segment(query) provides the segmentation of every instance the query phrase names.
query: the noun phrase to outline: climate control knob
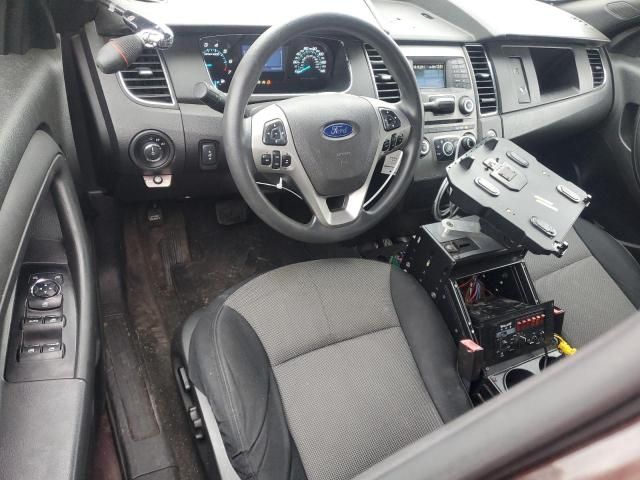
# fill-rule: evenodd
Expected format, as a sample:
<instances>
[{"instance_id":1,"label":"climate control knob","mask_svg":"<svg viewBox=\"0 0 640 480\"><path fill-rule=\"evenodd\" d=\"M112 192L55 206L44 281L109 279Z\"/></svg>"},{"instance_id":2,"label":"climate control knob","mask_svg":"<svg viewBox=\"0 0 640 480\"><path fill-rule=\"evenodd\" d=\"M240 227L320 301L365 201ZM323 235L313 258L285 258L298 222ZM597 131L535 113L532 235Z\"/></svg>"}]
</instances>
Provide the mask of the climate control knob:
<instances>
[{"instance_id":1,"label":"climate control knob","mask_svg":"<svg viewBox=\"0 0 640 480\"><path fill-rule=\"evenodd\" d=\"M462 114L466 115L470 115L475 109L475 104L472 98L468 97L469 96L464 96L460 98L459 103L459 109Z\"/></svg>"},{"instance_id":2,"label":"climate control knob","mask_svg":"<svg viewBox=\"0 0 640 480\"><path fill-rule=\"evenodd\" d=\"M455 147L454 143L450 141L445 141L442 146L442 150L443 154L447 157L454 155L455 151Z\"/></svg>"},{"instance_id":3,"label":"climate control knob","mask_svg":"<svg viewBox=\"0 0 640 480\"><path fill-rule=\"evenodd\" d=\"M472 135L466 135L461 138L461 144L462 148L466 151L472 149L476 144L476 138Z\"/></svg>"}]
</instances>

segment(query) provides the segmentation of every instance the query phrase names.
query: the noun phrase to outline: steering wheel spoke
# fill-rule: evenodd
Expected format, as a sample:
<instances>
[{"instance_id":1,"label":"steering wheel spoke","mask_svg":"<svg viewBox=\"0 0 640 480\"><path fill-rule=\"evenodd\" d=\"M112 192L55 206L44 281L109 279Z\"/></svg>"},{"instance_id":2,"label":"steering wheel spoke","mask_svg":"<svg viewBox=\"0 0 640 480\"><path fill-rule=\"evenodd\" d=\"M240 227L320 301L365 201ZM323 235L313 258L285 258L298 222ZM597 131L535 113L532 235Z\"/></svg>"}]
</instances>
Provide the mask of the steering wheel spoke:
<instances>
[{"instance_id":1,"label":"steering wheel spoke","mask_svg":"<svg viewBox=\"0 0 640 480\"><path fill-rule=\"evenodd\" d=\"M393 104L369 97L363 97L369 101L378 114L380 140L379 141L379 156L384 156L392 152L404 149L411 133L411 125L408 118L401 108L402 104Z\"/></svg>"},{"instance_id":2,"label":"steering wheel spoke","mask_svg":"<svg viewBox=\"0 0 640 480\"><path fill-rule=\"evenodd\" d=\"M371 178L374 172L375 164L369 171L364 184L355 190L342 195L323 195L317 192L312 183L297 152L293 139L293 133L283 110L275 103L255 113L247 122L250 122L252 155L256 171L263 174L276 174L288 176L296 185L315 217L324 226L337 226L349 223L355 220L360 214Z\"/></svg>"}]
</instances>

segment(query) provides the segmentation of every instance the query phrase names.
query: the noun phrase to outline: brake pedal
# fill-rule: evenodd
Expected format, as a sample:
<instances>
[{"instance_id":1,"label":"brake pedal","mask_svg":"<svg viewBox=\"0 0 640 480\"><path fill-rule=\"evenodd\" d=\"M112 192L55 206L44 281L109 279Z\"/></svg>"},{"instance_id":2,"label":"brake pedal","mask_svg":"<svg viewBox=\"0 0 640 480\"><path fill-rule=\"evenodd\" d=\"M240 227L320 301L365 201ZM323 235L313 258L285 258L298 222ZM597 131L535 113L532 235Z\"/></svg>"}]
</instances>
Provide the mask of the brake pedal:
<instances>
[{"instance_id":1,"label":"brake pedal","mask_svg":"<svg viewBox=\"0 0 640 480\"><path fill-rule=\"evenodd\" d=\"M246 222L248 217L248 208L245 202L241 200L226 200L224 201L220 201L216 203L216 217L219 224L227 226Z\"/></svg>"}]
</instances>

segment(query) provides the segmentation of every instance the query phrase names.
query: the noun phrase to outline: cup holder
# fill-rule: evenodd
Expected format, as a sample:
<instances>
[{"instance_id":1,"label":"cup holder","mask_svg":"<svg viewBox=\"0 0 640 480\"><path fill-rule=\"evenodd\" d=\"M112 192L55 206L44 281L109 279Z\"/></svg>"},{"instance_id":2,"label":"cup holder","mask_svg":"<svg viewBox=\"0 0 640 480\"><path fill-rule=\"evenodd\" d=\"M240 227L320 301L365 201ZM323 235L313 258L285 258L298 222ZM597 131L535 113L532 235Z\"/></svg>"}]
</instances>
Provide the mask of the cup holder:
<instances>
[{"instance_id":1,"label":"cup holder","mask_svg":"<svg viewBox=\"0 0 640 480\"><path fill-rule=\"evenodd\" d=\"M514 368L507 373L504 378L504 383L507 390L511 388L530 377L534 376L534 372L520 368Z\"/></svg>"},{"instance_id":2,"label":"cup holder","mask_svg":"<svg viewBox=\"0 0 640 480\"><path fill-rule=\"evenodd\" d=\"M546 357L546 364L545 361L545 356L541 357L539 363L539 367L540 371L544 370L545 368L550 366L556 362L561 358L559 357Z\"/></svg>"}]
</instances>

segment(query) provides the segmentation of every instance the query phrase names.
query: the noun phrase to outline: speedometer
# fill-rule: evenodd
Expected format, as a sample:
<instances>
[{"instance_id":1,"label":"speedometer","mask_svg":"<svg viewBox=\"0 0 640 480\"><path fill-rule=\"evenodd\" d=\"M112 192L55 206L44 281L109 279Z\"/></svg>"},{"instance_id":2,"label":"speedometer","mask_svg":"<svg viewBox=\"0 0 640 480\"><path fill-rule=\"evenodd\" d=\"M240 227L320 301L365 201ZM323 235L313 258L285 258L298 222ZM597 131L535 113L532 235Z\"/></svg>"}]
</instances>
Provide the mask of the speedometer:
<instances>
[{"instance_id":1,"label":"speedometer","mask_svg":"<svg viewBox=\"0 0 640 480\"><path fill-rule=\"evenodd\" d=\"M304 78L317 78L326 74L327 72L327 61L325 52L316 46L308 47L306 46L297 51L293 59L293 73L297 76Z\"/></svg>"},{"instance_id":2,"label":"speedometer","mask_svg":"<svg viewBox=\"0 0 640 480\"><path fill-rule=\"evenodd\" d=\"M227 87L233 73L233 59L229 57L229 49L218 43L207 45L206 43L202 51L204 61L212 81L218 88Z\"/></svg>"}]
</instances>

